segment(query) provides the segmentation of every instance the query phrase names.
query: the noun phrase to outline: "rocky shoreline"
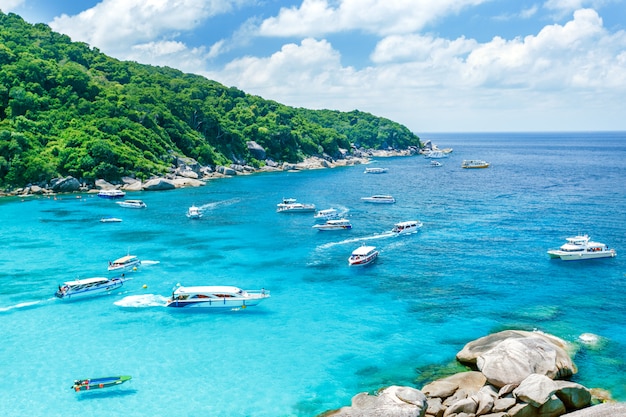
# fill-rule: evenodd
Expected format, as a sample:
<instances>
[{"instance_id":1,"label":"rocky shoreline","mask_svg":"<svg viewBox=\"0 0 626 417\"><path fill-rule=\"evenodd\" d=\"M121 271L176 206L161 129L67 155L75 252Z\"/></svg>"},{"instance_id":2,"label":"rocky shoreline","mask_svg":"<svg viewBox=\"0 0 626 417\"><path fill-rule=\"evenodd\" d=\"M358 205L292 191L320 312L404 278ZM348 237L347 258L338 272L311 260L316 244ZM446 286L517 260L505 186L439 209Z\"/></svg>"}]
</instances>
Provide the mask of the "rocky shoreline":
<instances>
[{"instance_id":1,"label":"rocky shoreline","mask_svg":"<svg viewBox=\"0 0 626 417\"><path fill-rule=\"evenodd\" d=\"M191 158L176 158L168 174L161 176L156 176L145 181L125 176L120 183L112 183L99 179L92 183L72 177L56 178L45 183L33 184L9 190L0 191L0 196L13 196L24 197L34 195L48 196L63 193L94 193L104 189L118 189L131 192L136 191L160 191L180 188L205 186L206 182L213 179L267 172L296 171L342 167L369 163L375 157L410 156L418 153L420 148L411 148L404 150L360 150L351 154L344 154L340 159L333 159L327 156L312 156L299 163L277 163L271 160L265 160L265 164L260 169L244 164L232 164L228 166L203 166Z\"/></svg>"},{"instance_id":2,"label":"rocky shoreline","mask_svg":"<svg viewBox=\"0 0 626 417\"><path fill-rule=\"evenodd\" d=\"M392 386L380 390L374 395L360 393L353 397L352 405L323 413L320 417L538 417L626 417L626 403L613 402L607 392L601 389L591 389L567 380L578 371L572 359L576 349L574 345L552 335L537 331L507 330L480 338L467 344L456 356L458 362L468 367L468 371L455 374L432 382L418 389L412 387Z\"/></svg>"}]
</instances>

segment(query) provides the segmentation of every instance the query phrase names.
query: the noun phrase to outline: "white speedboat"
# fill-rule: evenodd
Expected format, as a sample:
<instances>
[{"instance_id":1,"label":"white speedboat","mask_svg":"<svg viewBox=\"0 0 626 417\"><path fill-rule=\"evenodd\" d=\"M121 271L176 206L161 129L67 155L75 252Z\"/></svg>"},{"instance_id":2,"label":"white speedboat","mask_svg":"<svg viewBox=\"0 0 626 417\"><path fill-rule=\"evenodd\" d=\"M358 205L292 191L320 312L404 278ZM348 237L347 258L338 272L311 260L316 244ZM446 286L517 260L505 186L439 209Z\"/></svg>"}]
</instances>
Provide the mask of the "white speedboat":
<instances>
[{"instance_id":1,"label":"white speedboat","mask_svg":"<svg viewBox=\"0 0 626 417\"><path fill-rule=\"evenodd\" d=\"M416 220L414 221L408 221L396 223L392 229L391 232L397 235L403 235L408 234L417 233L423 225L423 223Z\"/></svg>"},{"instance_id":2,"label":"white speedboat","mask_svg":"<svg viewBox=\"0 0 626 417\"><path fill-rule=\"evenodd\" d=\"M352 228L350 221L346 219L332 219L327 221L323 224L317 224L311 227L320 231L346 230L348 230Z\"/></svg>"},{"instance_id":3,"label":"white speedboat","mask_svg":"<svg viewBox=\"0 0 626 417\"><path fill-rule=\"evenodd\" d=\"M432 167L440 167L444 165L440 162L436 160L431 160L430 165Z\"/></svg>"},{"instance_id":4,"label":"white speedboat","mask_svg":"<svg viewBox=\"0 0 626 417\"><path fill-rule=\"evenodd\" d=\"M374 246L361 246L353 251L351 255L348 260L349 266L361 266L369 264L373 262L377 258L379 253Z\"/></svg>"},{"instance_id":5,"label":"white speedboat","mask_svg":"<svg viewBox=\"0 0 626 417\"><path fill-rule=\"evenodd\" d=\"M121 287L126 280L129 280L122 275L114 278L96 277L64 282L63 285L59 285L58 289L55 294L56 297L67 300L71 299L84 298L108 293Z\"/></svg>"},{"instance_id":6,"label":"white speedboat","mask_svg":"<svg viewBox=\"0 0 626 417\"><path fill-rule=\"evenodd\" d=\"M389 170L386 168L373 167L371 168L365 168L364 174L365 173L376 174L380 174L385 173Z\"/></svg>"},{"instance_id":7,"label":"white speedboat","mask_svg":"<svg viewBox=\"0 0 626 417\"><path fill-rule=\"evenodd\" d=\"M166 306L169 307L190 309L205 308L210 309L231 308L245 308L249 306L255 306L270 296L270 291L264 289L258 290L246 290L233 286L192 286L188 287L178 286L173 292L172 297L167 301Z\"/></svg>"},{"instance_id":8,"label":"white speedboat","mask_svg":"<svg viewBox=\"0 0 626 417\"><path fill-rule=\"evenodd\" d=\"M133 270L140 266L141 262L136 255L127 255L108 263L108 271L113 272L120 272L124 271Z\"/></svg>"},{"instance_id":9,"label":"white speedboat","mask_svg":"<svg viewBox=\"0 0 626 417\"><path fill-rule=\"evenodd\" d=\"M143 201L139 200L124 200L126 201L122 201L115 203L117 204L121 207L130 208L146 208L147 206Z\"/></svg>"},{"instance_id":10,"label":"white speedboat","mask_svg":"<svg viewBox=\"0 0 626 417\"><path fill-rule=\"evenodd\" d=\"M202 210L198 207L194 205L193 205L188 209L187 214L186 214L188 218L193 219L197 219L202 218L203 214Z\"/></svg>"},{"instance_id":11,"label":"white speedboat","mask_svg":"<svg viewBox=\"0 0 626 417\"><path fill-rule=\"evenodd\" d=\"M340 214L338 210L333 208L329 208L331 209L325 209L317 211L314 215L314 219L319 220L324 220L336 219L340 217Z\"/></svg>"},{"instance_id":12,"label":"white speedboat","mask_svg":"<svg viewBox=\"0 0 626 417\"><path fill-rule=\"evenodd\" d=\"M372 203L388 204L392 204L396 202L395 198L389 195L372 195L374 196L366 197L362 197L361 200L365 202Z\"/></svg>"},{"instance_id":13,"label":"white speedboat","mask_svg":"<svg viewBox=\"0 0 626 417\"><path fill-rule=\"evenodd\" d=\"M299 203L293 198L285 198L281 203L277 204L277 212L282 213L300 213L315 212L316 208L314 204L307 204Z\"/></svg>"},{"instance_id":14,"label":"white speedboat","mask_svg":"<svg viewBox=\"0 0 626 417\"><path fill-rule=\"evenodd\" d=\"M461 167L463 168L470 169L483 168L487 168L491 165L489 163L483 160L463 160L462 163Z\"/></svg>"},{"instance_id":15,"label":"white speedboat","mask_svg":"<svg viewBox=\"0 0 626 417\"><path fill-rule=\"evenodd\" d=\"M590 241L589 235L578 235L580 236L571 237L566 239L567 242L558 249L548 250L548 255L554 259L559 258L566 261L580 260L602 258L615 257L617 252L613 249L609 249L608 246L602 243Z\"/></svg>"},{"instance_id":16,"label":"white speedboat","mask_svg":"<svg viewBox=\"0 0 626 417\"><path fill-rule=\"evenodd\" d=\"M97 195L99 197L107 199L115 199L122 198L125 196L125 192L122 191L117 189L106 189L104 190L100 190Z\"/></svg>"}]
</instances>

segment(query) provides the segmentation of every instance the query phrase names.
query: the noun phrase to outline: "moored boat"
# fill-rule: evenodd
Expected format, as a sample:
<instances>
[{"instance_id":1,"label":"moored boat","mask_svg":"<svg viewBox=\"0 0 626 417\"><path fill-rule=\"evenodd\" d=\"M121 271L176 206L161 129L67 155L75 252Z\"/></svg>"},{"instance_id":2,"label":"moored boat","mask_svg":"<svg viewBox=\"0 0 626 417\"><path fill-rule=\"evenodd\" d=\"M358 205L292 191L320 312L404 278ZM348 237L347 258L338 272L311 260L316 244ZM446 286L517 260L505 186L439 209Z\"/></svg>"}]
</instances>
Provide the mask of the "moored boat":
<instances>
[{"instance_id":1,"label":"moored boat","mask_svg":"<svg viewBox=\"0 0 626 417\"><path fill-rule=\"evenodd\" d=\"M327 221L323 224L318 224L311 227L321 231L344 230L348 230L352 228L350 221L346 219L332 219Z\"/></svg>"},{"instance_id":2,"label":"moored boat","mask_svg":"<svg viewBox=\"0 0 626 417\"><path fill-rule=\"evenodd\" d=\"M147 206L143 201L139 200L124 200L126 201L122 201L115 203L117 204L121 207L130 208L146 208Z\"/></svg>"},{"instance_id":3,"label":"moored boat","mask_svg":"<svg viewBox=\"0 0 626 417\"><path fill-rule=\"evenodd\" d=\"M257 305L265 299L270 297L270 291L265 289L257 290L246 290L233 286L192 286L188 287L178 286L173 292L171 297L166 304L167 307L191 309L204 308L202 309L240 308L244 308Z\"/></svg>"},{"instance_id":4,"label":"moored boat","mask_svg":"<svg viewBox=\"0 0 626 417\"><path fill-rule=\"evenodd\" d=\"M361 200L365 202L371 203L388 204L392 204L396 202L395 198L389 195L372 195L374 196L366 197L362 197Z\"/></svg>"},{"instance_id":5,"label":"moored boat","mask_svg":"<svg viewBox=\"0 0 626 417\"><path fill-rule=\"evenodd\" d=\"M117 259L112 262L109 262L108 271L113 272L120 272L135 269L140 266L141 262L136 255L127 255Z\"/></svg>"},{"instance_id":6,"label":"moored boat","mask_svg":"<svg viewBox=\"0 0 626 417\"><path fill-rule=\"evenodd\" d=\"M307 204L299 203L293 198L284 198L282 202L277 205L277 212L282 213L298 213L315 212L316 208L314 204Z\"/></svg>"},{"instance_id":7,"label":"moored boat","mask_svg":"<svg viewBox=\"0 0 626 417\"><path fill-rule=\"evenodd\" d=\"M612 257L616 257L616 251L613 249L609 249L606 244L591 241L588 235L585 234L567 238L565 243L558 249L547 250L548 255L553 259L559 259L566 261L582 260L591 259Z\"/></svg>"},{"instance_id":8,"label":"moored boat","mask_svg":"<svg viewBox=\"0 0 626 417\"><path fill-rule=\"evenodd\" d=\"M124 281L129 280L122 275L114 278L98 277L80 279L64 282L63 285L59 285L58 289L55 294L56 297L61 299L68 300L80 298L85 298L93 296L105 294L122 287Z\"/></svg>"},{"instance_id":9,"label":"moored boat","mask_svg":"<svg viewBox=\"0 0 626 417\"><path fill-rule=\"evenodd\" d=\"M125 192L122 191L117 189L103 189L105 190L100 190L97 195L99 197L107 199L115 199L122 198L125 196Z\"/></svg>"},{"instance_id":10,"label":"moored boat","mask_svg":"<svg viewBox=\"0 0 626 417\"><path fill-rule=\"evenodd\" d=\"M487 168L491 165L489 163L483 160L463 160L462 163L461 167L463 168L470 169L483 168Z\"/></svg>"},{"instance_id":11,"label":"moored boat","mask_svg":"<svg viewBox=\"0 0 626 417\"><path fill-rule=\"evenodd\" d=\"M408 221L396 223L392 229L391 232L397 235L401 235L408 234L417 233L423 225L423 223L414 219L413 221Z\"/></svg>"},{"instance_id":12,"label":"moored boat","mask_svg":"<svg viewBox=\"0 0 626 417\"><path fill-rule=\"evenodd\" d=\"M73 386L71 387L75 392L106 388L116 386L121 384L132 379L132 376L117 376L113 377L108 377L85 379L81 379L75 380Z\"/></svg>"},{"instance_id":13,"label":"moored boat","mask_svg":"<svg viewBox=\"0 0 626 417\"><path fill-rule=\"evenodd\" d=\"M348 260L349 266L360 266L367 265L371 263L378 257L379 253L374 246L361 246L353 251L351 255Z\"/></svg>"}]
</instances>

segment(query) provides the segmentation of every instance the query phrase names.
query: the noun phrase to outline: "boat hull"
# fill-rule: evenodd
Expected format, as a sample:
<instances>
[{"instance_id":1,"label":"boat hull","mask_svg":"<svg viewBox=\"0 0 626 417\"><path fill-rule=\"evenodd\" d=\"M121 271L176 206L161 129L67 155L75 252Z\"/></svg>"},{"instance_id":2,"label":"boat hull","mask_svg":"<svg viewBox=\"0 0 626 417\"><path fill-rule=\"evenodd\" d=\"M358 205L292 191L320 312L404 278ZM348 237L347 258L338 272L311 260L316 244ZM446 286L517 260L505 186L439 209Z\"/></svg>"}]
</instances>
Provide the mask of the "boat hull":
<instances>
[{"instance_id":1,"label":"boat hull","mask_svg":"<svg viewBox=\"0 0 626 417\"><path fill-rule=\"evenodd\" d=\"M119 385L133 378L130 376L120 376L118 377L109 377L88 379L80 380L76 380L72 388L76 392L93 390L107 388Z\"/></svg>"},{"instance_id":2,"label":"boat hull","mask_svg":"<svg viewBox=\"0 0 626 417\"><path fill-rule=\"evenodd\" d=\"M240 308L244 309L250 306L256 306L267 297L251 298L235 300L218 299L196 300L172 300L167 303L167 307L186 309L231 309Z\"/></svg>"},{"instance_id":3,"label":"boat hull","mask_svg":"<svg viewBox=\"0 0 626 417\"><path fill-rule=\"evenodd\" d=\"M115 278L100 285L87 288L83 288L75 290L70 287L68 290L64 291L58 290L55 294L56 297L63 300L72 300L88 298L96 296L108 294L112 291L116 290L123 286L125 279L119 278Z\"/></svg>"}]
</instances>

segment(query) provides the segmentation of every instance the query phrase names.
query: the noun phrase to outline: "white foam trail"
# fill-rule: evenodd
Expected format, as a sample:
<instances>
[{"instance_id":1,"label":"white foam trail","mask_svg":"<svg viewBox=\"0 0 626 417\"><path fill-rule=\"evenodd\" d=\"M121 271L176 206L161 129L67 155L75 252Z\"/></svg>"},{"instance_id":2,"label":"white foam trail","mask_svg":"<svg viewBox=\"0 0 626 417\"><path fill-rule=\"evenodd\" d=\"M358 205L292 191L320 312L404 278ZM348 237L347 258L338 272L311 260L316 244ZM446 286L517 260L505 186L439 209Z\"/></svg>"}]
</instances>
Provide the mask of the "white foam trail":
<instances>
[{"instance_id":1,"label":"white foam trail","mask_svg":"<svg viewBox=\"0 0 626 417\"><path fill-rule=\"evenodd\" d=\"M135 308L156 307L160 307L165 306L168 298L157 294L144 294L140 295L132 295L126 297L113 303L120 307Z\"/></svg>"},{"instance_id":2,"label":"white foam trail","mask_svg":"<svg viewBox=\"0 0 626 417\"><path fill-rule=\"evenodd\" d=\"M7 312L12 310L30 307L39 304L43 302L45 300L38 300L40 301L24 302L20 303L10 306L4 307L0 307L0 312Z\"/></svg>"},{"instance_id":3,"label":"white foam trail","mask_svg":"<svg viewBox=\"0 0 626 417\"><path fill-rule=\"evenodd\" d=\"M396 235L391 232L386 232L381 234L365 237L358 238L348 239L338 242L331 242L318 246L318 248L323 249L329 248L338 245L353 243L363 241L393 237Z\"/></svg>"},{"instance_id":4,"label":"white foam trail","mask_svg":"<svg viewBox=\"0 0 626 417\"><path fill-rule=\"evenodd\" d=\"M150 260L142 260L141 263L142 266L146 266L155 265L160 263L160 261Z\"/></svg>"},{"instance_id":5,"label":"white foam trail","mask_svg":"<svg viewBox=\"0 0 626 417\"><path fill-rule=\"evenodd\" d=\"M232 199L231 199L209 203L200 206L199 208L204 211L204 210L213 209L220 206L225 205L229 205L237 203L241 201L242 200L238 198L234 198Z\"/></svg>"}]
</instances>

